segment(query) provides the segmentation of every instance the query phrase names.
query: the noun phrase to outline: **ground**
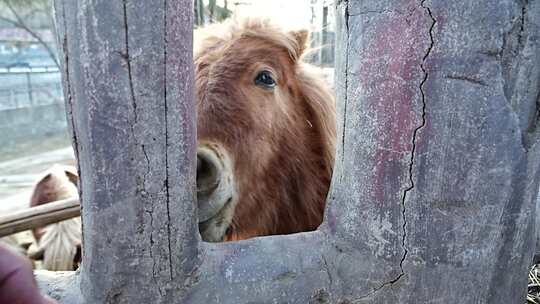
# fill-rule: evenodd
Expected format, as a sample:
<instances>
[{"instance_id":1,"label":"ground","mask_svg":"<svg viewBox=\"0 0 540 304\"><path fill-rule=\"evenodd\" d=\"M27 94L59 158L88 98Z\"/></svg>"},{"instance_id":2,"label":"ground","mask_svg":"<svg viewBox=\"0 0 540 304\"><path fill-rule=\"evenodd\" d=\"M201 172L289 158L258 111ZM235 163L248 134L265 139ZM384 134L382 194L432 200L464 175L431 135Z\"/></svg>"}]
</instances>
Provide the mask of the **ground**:
<instances>
[{"instance_id":1,"label":"ground","mask_svg":"<svg viewBox=\"0 0 540 304\"><path fill-rule=\"evenodd\" d=\"M528 288L527 303L530 304L540 304L540 264L536 264L532 266L529 272L528 284Z\"/></svg>"}]
</instances>

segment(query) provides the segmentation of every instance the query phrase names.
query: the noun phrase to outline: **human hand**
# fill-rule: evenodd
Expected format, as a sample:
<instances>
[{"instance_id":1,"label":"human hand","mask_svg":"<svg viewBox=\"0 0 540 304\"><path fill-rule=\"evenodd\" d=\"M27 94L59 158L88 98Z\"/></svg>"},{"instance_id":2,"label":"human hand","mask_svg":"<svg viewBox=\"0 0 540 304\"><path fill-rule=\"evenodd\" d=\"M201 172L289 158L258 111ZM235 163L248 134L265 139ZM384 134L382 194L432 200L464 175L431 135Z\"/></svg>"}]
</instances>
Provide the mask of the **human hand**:
<instances>
[{"instance_id":1,"label":"human hand","mask_svg":"<svg viewBox=\"0 0 540 304\"><path fill-rule=\"evenodd\" d=\"M40 294L33 273L31 263L29 259L11 250L6 246L0 243L0 304L51 304L58 303L49 297Z\"/></svg>"}]
</instances>

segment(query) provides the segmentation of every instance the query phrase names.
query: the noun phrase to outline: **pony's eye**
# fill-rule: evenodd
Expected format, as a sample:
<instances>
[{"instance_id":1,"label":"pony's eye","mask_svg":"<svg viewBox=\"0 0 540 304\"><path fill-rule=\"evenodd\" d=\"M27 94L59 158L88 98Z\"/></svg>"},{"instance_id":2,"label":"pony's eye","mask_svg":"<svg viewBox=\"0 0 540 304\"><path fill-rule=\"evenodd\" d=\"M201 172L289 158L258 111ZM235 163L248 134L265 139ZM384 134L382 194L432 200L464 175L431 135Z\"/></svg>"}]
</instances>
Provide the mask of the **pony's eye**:
<instances>
[{"instance_id":1,"label":"pony's eye","mask_svg":"<svg viewBox=\"0 0 540 304\"><path fill-rule=\"evenodd\" d=\"M257 74L257 75L254 81L256 85L261 86L267 89L273 89L276 85L276 83L272 76L272 74L268 71L262 71Z\"/></svg>"}]
</instances>

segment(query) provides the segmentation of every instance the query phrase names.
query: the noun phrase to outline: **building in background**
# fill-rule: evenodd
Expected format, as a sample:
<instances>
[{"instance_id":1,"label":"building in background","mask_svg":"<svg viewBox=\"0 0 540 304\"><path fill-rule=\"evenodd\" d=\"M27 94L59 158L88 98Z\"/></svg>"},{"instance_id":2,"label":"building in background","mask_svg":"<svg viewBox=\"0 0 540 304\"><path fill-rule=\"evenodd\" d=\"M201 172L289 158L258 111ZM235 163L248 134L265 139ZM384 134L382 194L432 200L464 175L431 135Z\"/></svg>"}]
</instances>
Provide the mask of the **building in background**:
<instances>
[{"instance_id":1,"label":"building in background","mask_svg":"<svg viewBox=\"0 0 540 304\"><path fill-rule=\"evenodd\" d=\"M274 0L270 1L266 0L194 0L195 27L199 27L212 22L219 22L230 16L243 17L257 17L268 18L288 29L298 29L302 28L309 29L311 33L310 45L311 49L306 59L314 64L325 67L332 67L334 60L334 38L335 34L334 25L334 20L333 1L327 0Z\"/></svg>"},{"instance_id":2,"label":"building in background","mask_svg":"<svg viewBox=\"0 0 540 304\"><path fill-rule=\"evenodd\" d=\"M65 146L69 144L57 54L51 3L49 0L0 0L0 160L25 154L31 153L31 149L37 149L41 144L53 139Z\"/></svg>"},{"instance_id":3,"label":"building in background","mask_svg":"<svg viewBox=\"0 0 540 304\"><path fill-rule=\"evenodd\" d=\"M45 141L52 137L63 136L67 138L67 125L65 119L64 106L54 33L51 0L0 0L0 156L9 154L18 155L18 150L21 143L26 147L28 142ZM194 26L198 27L213 22L218 22L235 15L239 17L266 17L288 29L308 28L312 34L310 41L311 50L306 57L309 62L324 67L332 67L334 59L334 17L332 1L321 0L194 0ZM333 72L327 71L330 79ZM6 153L7 148L11 153Z\"/></svg>"},{"instance_id":4,"label":"building in background","mask_svg":"<svg viewBox=\"0 0 540 304\"><path fill-rule=\"evenodd\" d=\"M54 23L52 15L51 0L0 0L0 68L43 66L58 66L54 34Z\"/></svg>"}]
</instances>

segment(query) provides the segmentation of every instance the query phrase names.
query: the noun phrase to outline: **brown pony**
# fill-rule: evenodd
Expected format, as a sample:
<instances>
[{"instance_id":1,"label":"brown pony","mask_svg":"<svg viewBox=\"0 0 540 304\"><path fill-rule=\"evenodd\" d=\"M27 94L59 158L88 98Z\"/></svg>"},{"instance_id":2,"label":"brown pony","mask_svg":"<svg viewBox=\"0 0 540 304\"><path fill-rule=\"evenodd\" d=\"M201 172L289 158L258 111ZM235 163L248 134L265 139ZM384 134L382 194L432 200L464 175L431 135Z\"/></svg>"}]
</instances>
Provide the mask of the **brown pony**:
<instances>
[{"instance_id":1,"label":"brown pony","mask_svg":"<svg viewBox=\"0 0 540 304\"><path fill-rule=\"evenodd\" d=\"M81 259L81 240L82 238L80 217L78 217L32 230L36 245L30 248L28 254L34 259L43 259L43 269L58 271L63 270L72 270L76 269ZM49 168L37 182L34 187L30 201L30 206L32 207L59 200L78 197L77 183L78 179L76 168L71 166L55 165Z\"/></svg>"},{"instance_id":2,"label":"brown pony","mask_svg":"<svg viewBox=\"0 0 540 304\"><path fill-rule=\"evenodd\" d=\"M196 32L194 62L195 66L198 145L197 156L197 183L199 227L203 239L207 241L238 240L264 235L285 234L316 229L321 223L333 168L335 141L335 110L334 99L323 77L300 59L306 49L307 31L284 31L265 20L230 21L208 27Z\"/></svg>"}]
</instances>

